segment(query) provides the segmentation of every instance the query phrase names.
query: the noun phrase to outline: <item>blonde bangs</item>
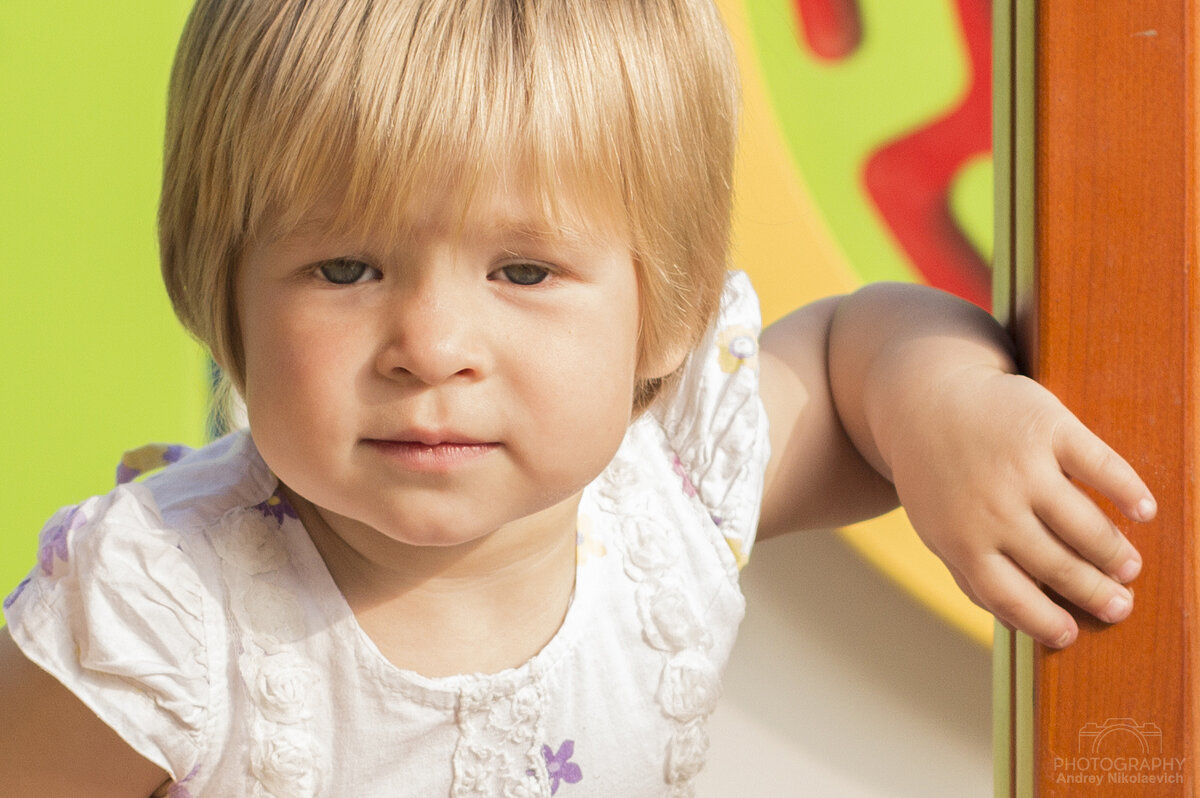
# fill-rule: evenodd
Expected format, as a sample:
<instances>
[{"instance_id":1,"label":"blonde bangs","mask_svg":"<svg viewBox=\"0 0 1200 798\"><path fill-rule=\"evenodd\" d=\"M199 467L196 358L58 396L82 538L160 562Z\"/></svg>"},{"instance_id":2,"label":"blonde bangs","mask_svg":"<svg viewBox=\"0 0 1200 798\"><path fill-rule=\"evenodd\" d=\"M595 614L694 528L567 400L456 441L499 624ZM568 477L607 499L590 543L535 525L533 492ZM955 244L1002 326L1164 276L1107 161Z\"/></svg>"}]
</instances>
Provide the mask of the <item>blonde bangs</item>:
<instances>
[{"instance_id":1,"label":"blonde bangs","mask_svg":"<svg viewBox=\"0 0 1200 798\"><path fill-rule=\"evenodd\" d=\"M307 30L297 29L276 75L287 78L279 86L262 86L263 106L249 115L264 120L262 140L246 143L246 160L254 167L253 192L246 198L248 234L272 236L289 233L320 204L334 204L331 232L355 236L385 232L401 237L432 194L452 200L451 211L465 217L479 187L519 176L548 230L601 225L605 231L626 229L626 188L620 178L622 157L608 131L613 109L624 110L624 97L605 97L566 83L545 40L562 42L511 2L482 1L440 6L414 3L370 6L359 20L325 19L314 13L305 18ZM352 58L312 58L312 39L319 35ZM613 81L590 81L608 95ZM577 218L577 208L588 208L588 219ZM607 71L616 77L618 65L609 63ZM594 75L594 58L585 67Z\"/></svg>"},{"instance_id":2,"label":"blonde bangs","mask_svg":"<svg viewBox=\"0 0 1200 798\"><path fill-rule=\"evenodd\" d=\"M735 73L726 35L709 0L616 1L612 0L370 0L199 0L181 42L172 81L160 227L164 277L180 318L206 344L239 387L242 367L233 289L238 261L248 240L290 233L318 208L332 204L331 232L357 236L402 235L433 192L464 218L479 187L517 177L542 213L547 229L627 236L640 270L643 360L697 341L716 310L726 262L736 101ZM644 406L660 383L655 379L639 395Z\"/></svg>"}]
</instances>

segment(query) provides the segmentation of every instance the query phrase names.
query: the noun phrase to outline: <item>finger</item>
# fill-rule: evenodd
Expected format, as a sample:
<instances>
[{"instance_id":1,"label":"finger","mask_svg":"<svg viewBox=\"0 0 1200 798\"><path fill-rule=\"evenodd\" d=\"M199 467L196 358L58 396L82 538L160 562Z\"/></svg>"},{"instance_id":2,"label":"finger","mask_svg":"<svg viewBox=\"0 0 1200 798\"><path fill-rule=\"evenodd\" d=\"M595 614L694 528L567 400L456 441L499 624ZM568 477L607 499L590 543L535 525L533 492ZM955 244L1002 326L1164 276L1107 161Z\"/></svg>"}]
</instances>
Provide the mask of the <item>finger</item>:
<instances>
[{"instance_id":1,"label":"finger","mask_svg":"<svg viewBox=\"0 0 1200 798\"><path fill-rule=\"evenodd\" d=\"M975 594L970 582L959 569L952 566L948 563L944 563L954 580L956 584L966 597L973 603L980 607L984 606L982 600Z\"/></svg>"},{"instance_id":2,"label":"finger","mask_svg":"<svg viewBox=\"0 0 1200 798\"><path fill-rule=\"evenodd\" d=\"M1032 519L1030 525L1037 528L1022 533L1003 552L1030 577L1046 586L1067 601L1103 621L1113 623L1123 620L1132 612L1133 596L1128 589L1087 561L1037 521Z\"/></svg>"},{"instance_id":3,"label":"finger","mask_svg":"<svg viewBox=\"0 0 1200 798\"><path fill-rule=\"evenodd\" d=\"M1078 625L1069 613L1049 598L1028 574L1006 557L996 555L989 559L970 582L972 594L978 596L980 605L995 615L998 620L1007 627L1024 632L1040 643L1052 648L1062 648L1073 643L1078 634Z\"/></svg>"},{"instance_id":4,"label":"finger","mask_svg":"<svg viewBox=\"0 0 1200 798\"><path fill-rule=\"evenodd\" d=\"M1151 492L1129 463L1073 416L1069 421L1060 425L1056 431L1054 446L1055 455L1067 475L1094 489L1112 501L1125 516L1136 521L1147 521L1153 518L1157 510L1156 502Z\"/></svg>"},{"instance_id":5,"label":"finger","mask_svg":"<svg viewBox=\"0 0 1200 798\"><path fill-rule=\"evenodd\" d=\"M1055 478L1047 485L1043 496L1035 499L1033 509L1046 527L1081 557L1121 583L1127 583L1133 580L1141 570L1142 560L1137 550L1111 520L1082 490L1065 478Z\"/></svg>"}]
</instances>

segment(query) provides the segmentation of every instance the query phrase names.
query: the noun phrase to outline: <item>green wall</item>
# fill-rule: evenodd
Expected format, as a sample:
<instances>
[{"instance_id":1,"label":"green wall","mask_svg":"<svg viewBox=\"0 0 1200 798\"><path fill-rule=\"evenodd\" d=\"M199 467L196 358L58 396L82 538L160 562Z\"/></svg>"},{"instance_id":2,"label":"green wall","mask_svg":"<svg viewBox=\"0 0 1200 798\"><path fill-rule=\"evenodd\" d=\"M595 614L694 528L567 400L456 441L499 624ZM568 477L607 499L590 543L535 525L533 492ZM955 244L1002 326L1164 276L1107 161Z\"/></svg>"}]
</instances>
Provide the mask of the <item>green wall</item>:
<instances>
[{"instance_id":1,"label":"green wall","mask_svg":"<svg viewBox=\"0 0 1200 798\"><path fill-rule=\"evenodd\" d=\"M38 529L57 507L109 489L121 452L150 441L202 443L207 389L205 358L174 320L158 276L155 224L165 94L172 53L190 3L185 0L3 0L0 4L0 218L0 381L0 519L0 595L5 595L33 564Z\"/></svg>"}]
</instances>

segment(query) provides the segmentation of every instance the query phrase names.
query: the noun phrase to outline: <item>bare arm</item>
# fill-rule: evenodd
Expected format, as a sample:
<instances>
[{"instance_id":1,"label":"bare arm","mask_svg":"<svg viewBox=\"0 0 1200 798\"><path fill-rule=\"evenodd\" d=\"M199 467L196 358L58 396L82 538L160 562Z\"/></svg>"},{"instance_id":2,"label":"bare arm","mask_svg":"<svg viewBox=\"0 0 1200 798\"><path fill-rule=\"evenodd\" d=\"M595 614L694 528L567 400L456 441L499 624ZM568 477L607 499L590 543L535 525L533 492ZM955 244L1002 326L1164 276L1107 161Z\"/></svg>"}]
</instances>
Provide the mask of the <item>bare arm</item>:
<instances>
[{"instance_id":1,"label":"bare arm","mask_svg":"<svg viewBox=\"0 0 1200 798\"><path fill-rule=\"evenodd\" d=\"M894 508L898 501L893 485L874 468L852 442L833 402L827 365L828 337L833 318L843 298L834 297L805 306L765 329L761 344L761 393L770 423L771 456L767 468L758 539L766 539L790 531L832 528L868 518Z\"/></svg>"},{"instance_id":2,"label":"bare arm","mask_svg":"<svg viewBox=\"0 0 1200 798\"><path fill-rule=\"evenodd\" d=\"M1040 582L1104 621L1121 621L1132 609L1132 595L1124 586L1141 568L1137 552L1076 482L1096 489L1132 520L1147 520L1154 515L1153 498L1133 469L1040 386L1015 374L1008 340L988 314L947 294L917 285L870 285L851 296L810 305L773 326L763 335L762 395L771 423L772 460L768 467L762 522L765 535L875 515L900 499L920 537L944 562L967 594L1007 624L1022 629L1047 645L1066 646L1078 632L1073 618L1042 591Z\"/></svg>"},{"instance_id":3,"label":"bare arm","mask_svg":"<svg viewBox=\"0 0 1200 798\"><path fill-rule=\"evenodd\" d=\"M168 779L167 774L134 751L67 689L27 659L12 641L7 629L0 629L0 705L3 709L3 720L0 724L0 784L4 785L3 795L13 798L31 798L55 795L97 798L146 798Z\"/></svg>"}]
</instances>

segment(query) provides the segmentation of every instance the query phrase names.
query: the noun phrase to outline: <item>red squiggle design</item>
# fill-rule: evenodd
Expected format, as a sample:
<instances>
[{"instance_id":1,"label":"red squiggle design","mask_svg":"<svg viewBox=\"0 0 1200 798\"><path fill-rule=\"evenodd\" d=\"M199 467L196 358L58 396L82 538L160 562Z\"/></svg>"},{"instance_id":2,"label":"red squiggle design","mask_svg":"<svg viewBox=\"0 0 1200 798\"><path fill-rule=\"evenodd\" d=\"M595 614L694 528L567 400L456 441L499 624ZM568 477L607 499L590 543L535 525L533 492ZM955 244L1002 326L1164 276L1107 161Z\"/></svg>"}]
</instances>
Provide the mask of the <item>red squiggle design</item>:
<instances>
[{"instance_id":1,"label":"red squiggle design","mask_svg":"<svg viewBox=\"0 0 1200 798\"><path fill-rule=\"evenodd\" d=\"M981 306L990 308L990 270L951 216L948 193L954 176L968 159L991 150L991 62L991 0L955 0L970 60L971 82L967 94L959 106L945 116L877 150L867 161L863 177L866 189L900 245L928 283L957 294Z\"/></svg>"},{"instance_id":2,"label":"red squiggle design","mask_svg":"<svg viewBox=\"0 0 1200 798\"><path fill-rule=\"evenodd\" d=\"M793 6L806 42L814 54L826 60L840 60L850 55L862 41L862 26L857 0L793 0Z\"/></svg>"}]
</instances>

